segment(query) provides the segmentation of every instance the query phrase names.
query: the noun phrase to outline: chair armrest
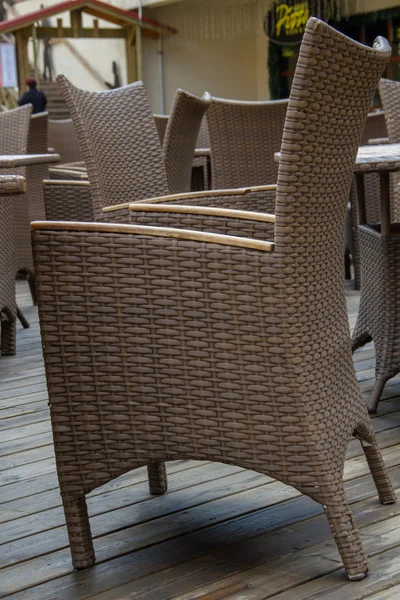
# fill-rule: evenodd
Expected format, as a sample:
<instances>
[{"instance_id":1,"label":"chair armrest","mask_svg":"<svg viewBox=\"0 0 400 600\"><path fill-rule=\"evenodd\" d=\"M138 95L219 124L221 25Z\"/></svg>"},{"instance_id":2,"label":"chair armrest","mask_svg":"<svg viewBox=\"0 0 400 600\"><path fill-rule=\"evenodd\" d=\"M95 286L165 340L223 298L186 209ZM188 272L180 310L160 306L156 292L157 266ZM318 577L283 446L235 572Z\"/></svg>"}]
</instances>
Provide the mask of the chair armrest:
<instances>
[{"instance_id":1,"label":"chair armrest","mask_svg":"<svg viewBox=\"0 0 400 600\"><path fill-rule=\"evenodd\" d=\"M27 190L26 181L25 177L17 175L0 175L0 196L5 196L21 194L25 193Z\"/></svg>"},{"instance_id":2,"label":"chair armrest","mask_svg":"<svg viewBox=\"0 0 400 600\"><path fill-rule=\"evenodd\" d=\"M89 182L85 181L61 180L44 180L44 197L46 216L47 220L66 221L76 221L89 222L94 220L92 203L90 193L90 187Z\"/></svg>"},{"instance_id":3,"label":"chair armrest","mask_svg":"<svg viewBox=\"0 0 400 600\"><path fill-rule=\"evenodd\" d=\"M135 203L130 205L130 222L142 225L161 227L172 227L180 229L198 230L213 233L254 239L273 240L275 216L270 214L211 207L207 207L160 204L143 204Z\"/></svg>"},{"instance_id":4,"label":"chair armrest","mask_svg":"<svg viewBox=\"0 0 400 600\"><path fill-rule=\"evenodd\" d=\"M368 139L367 144L368 145L376 145L389 144L389 138L385 137L387 138L376 138Z\"/></svg>"},{"instance_id":5,"label":"chair armrest","mask_svg":"<svg viewBox=\"0 0 400 600\"><path fill-rule=\"evenodd\" d=\"M51 179L72 180L83 180L87 181L88 177L87 174L81 171L77 171L69 169L62 169L58 168L49 168L49 175Z\"/></svg>"},{"instance_id":6,"label":"chair armrest","mask_svg":"<svg viewBox=\"0 0 400 600\"><path fill-rule=\"evenodd\" d=\"M224 190L215 190L195 192L171 195L148 199L139 200L132 203L128 203L102 208L103 213L110 213L123 210L127 210L132 204L136 203L143 204L169 204L229 208L238 210L259 212L274 213L275 207L276 185L268 185Z\"/></svg>"},{"instance_id":7,"label":"chair armrest","mask_svg":"<svg viewBox=\"0 0 400 600\"><path fill-rule=\"evenodd\" d=\"M107 233L142 235L203 242L240 247L267 252L272 252L274 245L272 242L237 237L226 235L222 235L199 231L184 230L169 228L150 227L128 224L93 222L87 223L67 222L43 221L31 222L31 229L35 231L59 231Z\"/></svg>"}]
</instances>

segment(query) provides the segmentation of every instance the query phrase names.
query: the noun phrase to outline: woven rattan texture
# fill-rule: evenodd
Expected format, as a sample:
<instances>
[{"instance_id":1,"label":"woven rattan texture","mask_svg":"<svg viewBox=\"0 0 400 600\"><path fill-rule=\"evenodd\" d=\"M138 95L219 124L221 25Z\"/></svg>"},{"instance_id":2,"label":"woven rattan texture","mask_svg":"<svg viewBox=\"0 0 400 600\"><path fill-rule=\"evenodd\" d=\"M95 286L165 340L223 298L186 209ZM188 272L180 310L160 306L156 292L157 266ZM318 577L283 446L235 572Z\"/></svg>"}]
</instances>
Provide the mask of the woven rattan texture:
<instances>
[{"instance_id":1,"label":"woven rattan texture","mask_svg":"<svg viewBox=\"0 0 400 600\"><path fill-rule=\"evenodd\" d=\"M287 100L260 102L237 102L213 98L212 103L206 114L210 138L211 156L212 189L220 189L276 183L277 175L277 166L274 160L274 153L280 150L284 123L288 102Z\"/></svg>"},{"instance_id":2,"label":"woven rattan texture","mask_svg":"<svg viewBox=\"0 0 400 600\"><path fill-rule=\"evenodd\" d=\"M68 169L68 170L60 168L61 169L55 168L49 170L49 175L51 179L68 180L87 180L87 178L83 176L82 172Z\"/></svg>"},{"instance_id":3,"label":"woven rattan texture","mask_svg":"<svg viewBox=\"0 0 400 600\"><path fill-rule=\"evenodd\" d=\"M342 479L346 447L354 430L368 443L368 458L382 501L391 502L394 498L355 375L343 288L343 240L346 208L359 139L376 85L391 53L387 42L375 51L358 45L316 19L309 20L300 51L285 127L279 171L276 213L276 253L161 236L100 231L35 229L33 235L40 301L40 317L59 479L75 567L89 566L94 559L84 493L139 465L170 459L195 458L236 464L271 475L323 503L349 577L360 578L366 574L367 562L344 492Z\"/></svg>"},{"instance_id":4,"label":"woven rattan texture","mask_svg":"<svg viewBox=\"0 0 400 600\"><path fill-rule=\"evenodd\" d=\"M258 212L275 213L275 206L276 190L263 190L261 191L252 191L242 194L243 193L210 196L206 194L204 196L196 197L183 198L168 200L168 198L153 199L151 203L162 203L182 205L201 206L206 206Z\"/></svg>"},{"instance_id":5,"label":"woven rattan texture","mask_svg":"<svg viewBox=\"0 0 400 600\"><path fill-rule=\"evenodd\" d=\"M68 163L81 161L82 157L74 125L72 119L58 120L49 119L48 126L48 139L49 147L53 147L60 156L61 163Z\"/></svg>"},{"instance_id":6,"label":"woven rattan texture","mask_svg":"<svg viewBox=\"0 0 400 600\"><path fill-rule=\"evenodd\" d=\"M20 176L0 176L0 262L1 266L0 289L1 339L1 355L8 355L15 354L16 349L15 340L16 303L15 292L16 256L15 215L14 207L15 197L9 199L8 195L23 194L26 190L26 182L24 178Z\"/></svg>"},{"instance_id":7,"label":"woven rattan texture","mask_svg":"<svg viewBox=\"0 0 400 600\"><path fill-rule=\"evenodd\" d=\"M30 123L32 107L31 105L26 105L0 114L0 154L8 155L21 154L26 154L28 141L28 135ZM29 235L29 218L27 193L14 199L12 205L14 213L14 225L9 230L6 235L10 238L10 232L14 232L15 240L8 240L13 248L14 255L13 259L14 277L19 270L26 270L31 274L33 271L33 265L31 245L27 246L27 238ZM12 168L12 173L22 176L27 175L25 167ZM8 168L6 172L11 172Z\"/></svg>"},{"instance_id":8,"label":"woven rattan texture","mask_svg":"<svg viewBox=\"0 0 400 600\"><path fill-rule=\"evenodd\" d=\"M379 230L366 226L360 226L360 239L363 292L361 296L360 307L353 336L353 348L355 349L373 340L376 353L376 378L375 385L370 398L370 405L373 410L377 408L385 382L400 371L400 301L398 290L400 275L400 227L398 226L389 237L381 236Z\"/></svg>"},{"instance_id":9,"label":"woven rattan texture","mask_svg":"<svg viewBox=\"0 0 400 600\"><path fill-rule=\"evenodd\" d=\"M143 84L139 82L113 90L98 92L89 92L75 88L64 76L58 75L57 80L72 117L80 144L83 158L87 166L95 217L100 216L102 207L167 194L168 190L165 170L163 166L160 143L153 115L150 109Z\"/></svg>"},{"instance_id":10,"label":"woven rattan texture","mask_svg":"<svg viewBox=\"0 0 400 600\"><path fill-rule=\"evenodd\" d=\"M239 237L252 238L269 241L273 241L274 225L271 223L219 216L178 213L146 211L136 211L130 211L130 222L142 225L151 225L161 227L172 227L183 229L206 231L212 233L231 235Z\"/></svg>"},{"instance_id":11,"label":"woven rattan texture","mask_svg":"<svg viewBox=\"0 0 400 600\"><path fill-rule=\"evenodd\" d=\"M378 138L381 139L387 138L388 135L385 120L385 115L383 111L378 112L370 113L367 118L365 126L361 140L361 145L366 145L371 141Z\"/></svg>"},{"instance_id":12,"label":"woven rattan texture","mask_svg":"<svg viewBox=\"0 0 400 600\"><path fill-rule=\"evenodd\" d=\"M159 136L160 144L162 147L164 141L166 129L167 127L169 116L167 115L162 115L154 114L154 117L158 135Z\"/></svg>"},{"instance_id":13,"label":"woven rattan texture","mask_svg":"<svg viewBox=\"0 0 400 600\"><path fill-rule=\"evenodd\" d=\"M384 111L387 131L390 143L400 143L400 127L399 123L400 115L400 83L395 81L385 79L381 79L379 86L379 90ZM391 175L391 210L393 220L400 221L400 173L396 172Z\"/></svg>"},{"instance_id":14,"label":"woven rattan texture","mask_svg":"<svg viewBox=\"0 0 400 600\"><path fill-rule=\"evenodd\" d=\"M202 99L192 95L182 90L178 89L176 93L170 116L167 124L163 146L163 157L167 176L168 188L170 194L189 192L191 188L191 179L193 163L193 156L200 128L204 115L210 104L210 100Z\"/></svg>"},{"instance_id":15,"label":"woven rattan texture","mask_svg":"<svg viewBox=\"0 0 400 600\"><path fill-rule=\"evenodd\" d=\"M60 184L44 185L44 194L46 214L46 219L56 221L73 221L92 222L94 218L89 186L70 185Z\"/></svg>"},{"instance_id":16,"label":"woven rattan texture","mask_svg":"<svg viewBox=\"0 0 400 600\"><path fill-rule=\"evenodd\" d=\"M194 191L208 190L211 186L211 179L210 175L211 171L209 160L207 157L195 157L193 161L193 166L191 186L191 190ZM206 117L204 117L201 124L197 141L196 148L210 148L210 142L207 121Z\"/></svg>"}]
</instances>

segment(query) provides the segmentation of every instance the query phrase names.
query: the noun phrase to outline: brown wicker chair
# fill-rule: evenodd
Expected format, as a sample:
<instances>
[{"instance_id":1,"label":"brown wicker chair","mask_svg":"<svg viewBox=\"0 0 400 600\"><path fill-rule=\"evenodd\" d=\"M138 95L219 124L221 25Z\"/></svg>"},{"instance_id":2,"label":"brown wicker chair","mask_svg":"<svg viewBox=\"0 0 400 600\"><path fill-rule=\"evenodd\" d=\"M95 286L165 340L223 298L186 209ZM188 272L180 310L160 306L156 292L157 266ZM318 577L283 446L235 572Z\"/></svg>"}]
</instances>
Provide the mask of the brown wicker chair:
<instances>
[{"instance_id":1,"label":"brown wicker chair","mask_svg":"<svg viewBox=\"0 0 400 600\"><path fill-rule=\"evenodd\" d=\"M380 222L379 201L380 195L378 174L368 176L375 177L377 190L374 201L366 202L367 225L362 225L359 230L361 253L362 288L360 306L352 340L354 351L372 340L374 344L376 357L375 382L369 402L370 413L376 412L386 382L400 371L400 354L398 342L400 331L397 317L396 295L400 256L400 248L397 240L400 227L398 223L392 227L393 233L389 236L381 235L379 225L372 225ZM384 109L390 144L400 142L400 128L398 122L400 114L400 82L382 79L379 84L380 95ZM400 221L399 175L396 171L390 176L392 221Z\"/></svg>"},{"instance_id":2,"label":"brown wicker chair","mask_svg":"<svg viewBox=\"0 0 400 600\"><path fill-rule=\"evenodd\" d=\"M209 158L202 156L198 157L195 157L193 163L191 186L191 191L200 191L209 190L211 186L211 168ZM210 141L206 116L204 117L201 124L198 137L196 144L196 149L206 149L210 148Z\"/></svg>"},{"instance_id":3,"label":"brown wicker chair","mask_svg":"<svg viewBox=\"0 0 400 600\"><path fill-rule=\"evenodd\" d=\"M29 235L29 215L26 195L22 194L12 200L12 205L14 213L14 224L13 231L16 239L9 242L13 246L15 255L13 259L14 273L14 279L19 272L27 276L30 286L33 298L35 301L35 292L33 274L33 267L32 250L28 254L26 240ZM0 154L6 155L23 154L27 152L28 140L32 108L30 104L15 109L0 113ZM26 167L20 167L13 170L14 174L25 177L26 173Z\"/></svg>"},{"instance_id":4,"label":"brown wicker chair","mask_svg":"<svg viewBox=\"0 0 400 600\"><path fill-rule=\"evenodd\" d=\"M212 189L236 188L276 183L278 169L274 157L274 153L280 151L288 100L257 102L234 101L216 98L212 98L212 103L206 115L210 140L211 156Z\"/></svg>"},{"instance_id":5,"label":"brown wicker chair","mask_svg":"<svg viewBox=\"0 0 400 600\"><path fill-rule=\"evenodd\" d=\"M53 147L60 156L60 163L66 163L77 162L82 161L82 157L78 140L72 119L58 120L50 119L48 125L48 142L49 146Z\"/></svg>"},{"instance_id":6,"label":"brown wicker chair","mask_svg":"<svg viewBox=\"0 0 400 600\"><path fill-rule=\"evenodd\" d=\"M75 124L83 155L88 168L91 196L85 186L73 185L66 192L71 201L71 211L69 220L77 220L74 208L91 199L94 220L110 220L120 222L129 222L129 204L136 199L140 200L161 197L168 193L167 177L154 119L148 104L143 84L139 82L111 91L93 93L80 90L71 85L62 74L57 79ZM240 203L243 199L241 190L224 190L211 193L201 200L196 193L176 195L178 202L228 207L228 196L232 197L231 207L235 207L236 194ZM248 205L248 210L263 210L269 213L274 207L276 187L261 186L260 189L250 188L254 203ZM45 189L45 197L50 206L48 213L54 214L54 208L58 203L64 186L69 186L65 180L59 187L58 198L52 200L51 193L57 190L53 187ZM189 115L194 113L193 104L200 104L196 111L204 109L203 101L182 94L181 99L189 109ZM62 179L75 178L75 174L64 169L51 169L53 178L57 176ZM101 118L114 126L105 126L107 141L106 146L97 132ZM171 143L177 136L172 130L178 131L179 120L171 128ZM189 148L185 145L185 155L193 157L192 138ZM113 183L116 172L122 173L122 178ZM102 208L115 207L104 216ZM125 143L133 146L130 150L122 149ZM185 171L190 161L182 162ZM67 216L64 209L58 220ZM126 105L131 110L125 111ZM246 210L241 204L240 209Z\"/></svg>"},{"instance_id":7,"label":"brown wicker chair","mask_svg":"<svg viewBox=\"0 0 400 600\"><path fill-rule=\"evenodd\" d=\"M372 49L360 45L312 17L304 34L285 123L276 200L275 246L266 241L183 230L108 223L35 223L33 237L38 283L40 317L59 480L74 564L79 569L94 564L94 554L84 494L129 470L154 461L196 458L233 464L271 475L323 504L349 579L362 579L369 567L344 491L343 470L346 447L352 434L361 439L382 503L394 502L394 496L355 376L343 286L343 241L346 206L362 127L379 78L390 55L390 45L380 37Z\"/></svg>"},{"instance_id":8,"label":"brown wicker chair","mask_svg":"<svg viewBox=\"0 0 400 600\"><path fill-rule=\"evenodd\" d=\"M9 196L24 194L26 191L26 185L25 178L17 175L6 176L1 174L0 179L0 263L1 267L0 278L0 307L1 329L1 355L14 355L16 352L16 323L17 309L15 292L16 260L15 209L14 204L16 199Z\"/></svg>"},{"instance_id":9,"label":"brown wicker chair","mask_svg":"<svg viewBox=\"0 0 400 600\"><path fill-rule=\"evenodd\" d=\"M201 124L205 113L210 105L211 97L207 93L202 99L192 95L178 88L166 129L163 145L163 157L167 175L168 189L170 194L190 192L194 152Z\"/></svg>"},{"instance_id":10,"label":"brown wicker chair","mask_svg":"<svg viewBox=\"0 0 400 600\"><path fill-rule=\"evenodd\" d=\"M163 146L165 135L169 117L168 115L165 115L153 114L159 138L161 147Z\"/></svg>"}]
</instances>

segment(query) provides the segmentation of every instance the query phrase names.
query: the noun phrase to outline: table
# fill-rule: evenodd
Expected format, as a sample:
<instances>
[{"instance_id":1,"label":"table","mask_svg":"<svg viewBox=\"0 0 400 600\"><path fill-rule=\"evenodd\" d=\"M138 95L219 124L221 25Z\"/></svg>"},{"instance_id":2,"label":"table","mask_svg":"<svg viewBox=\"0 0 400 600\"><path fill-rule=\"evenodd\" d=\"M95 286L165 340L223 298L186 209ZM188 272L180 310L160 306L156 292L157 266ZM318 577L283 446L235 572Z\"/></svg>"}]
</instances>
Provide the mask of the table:
<instances>
[{"instance_id":1,"label":"table","mask_svg":"<svg viewBox=\"0 0 400 600\"><path fill-rule=\"evenodd\" d=\"M400 143L360 147L354 170L356 179L361 263L361 289L360 306L355 329L352 338L352 346L354 350L373 340L376 354L376 378L374 388L371 395L369 409L371 413L376 411L386 381L400 372L400 224L392 223L390 205L390 173L400 170ZM365 204L364 173L378 173L380 180L380 224L367 224Z\"/></svg>"}]
</instances>

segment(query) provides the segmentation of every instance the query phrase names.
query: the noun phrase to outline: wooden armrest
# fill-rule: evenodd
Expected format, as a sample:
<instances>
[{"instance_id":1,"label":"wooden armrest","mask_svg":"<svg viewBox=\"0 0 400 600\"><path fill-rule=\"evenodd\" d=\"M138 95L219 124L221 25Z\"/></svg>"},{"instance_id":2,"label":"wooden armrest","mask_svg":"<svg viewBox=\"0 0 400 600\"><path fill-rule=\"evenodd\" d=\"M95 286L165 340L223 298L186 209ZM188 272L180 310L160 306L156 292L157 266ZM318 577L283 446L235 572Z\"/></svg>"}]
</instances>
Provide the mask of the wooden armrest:
<instances>
[{"instance_id":1,"label":"wooden armrest","mask_svg":"<svg viewBox=\"0 0 400 600\"><path fill-rule=\"evenodd\" d=\"M22 194L27 191L26 181L25 177L17 175L0 175L0 196L4 196Z\"/></svg>"},{"instance_id":2,"label":"wooden armrest","mask_svg":"<svg viewBox=\"0 0 400 600\"><path fill-rule=\"evenodd\" d=\"M88 180L88 175L85 173L81 171L77 171L70 169L50 168L49 171L50 175L52 173L62 175L66 176L65 177L73 175L77 179Z\"/></svg>"},{"instance_id":3,"label":"wooden armrest","mask_svg":"<svg viewBox=\"0 0 400 600\"><path fill-rule=\"evenodd\" d=\"M90 185L89 181L79 179L75 180L69 179L70 180L49 179L51 180L46 179L42 181L44 185L58 185L79 186L85 186L89 187Z\"/></svg>"},{"instance_id":4,"label":"wooden armrest","mask_svg":"<svg viewBox=\"0 0 400 600\"><path fill-rule=\"evenodd\" d=\"M269 252L273 250L274 243L265 241L218 234L214 234L197 231L135 225L102 223L100 222L92 223L38 221L31 223L31 230L50 230L96 232L143 235L173 238L241 247L249 249L258 250Z\"/></svg>"},{"instance_id":5,"label":"wooden armrest","mask_svg":"<svg viewBox=\"0 0 400 600\"><path fill-rule=\"evenodd\" d=\"M186 205L156 204L138 203L133 203L129 205L129 210L134 211L163 212L193 214L227 217L230 218L237 218L258 221L271 223L275 223L275 215L266 213L262 213L247 211L222 208L207 207Z\"/></svg>"},{"instance_id":6,"label":"wooden armrest","mask_svg":"<svg viewBox=\"0 0 400 600\"><path fill-rule=\"evenodd\" d=\"M376 138L368 139L367 144L368 145L376 145L389 144L389 138L385 137L387 138Z\"/></svg>"},{"instance_id":7,"label":"wooden armrest","mask_svg":"<svg viewBox=\"0 0 400 600\"><path fill-rule=\"evenodd\" d=\"M102 212L110 212L129 208L133 203L161 204L173 201L183 201L188 202L192 199L205 198L203 199L224 196L241 196L253 192L276 191L277 187L275 183L270 185L260 186L254 186L242 188L219 190L213 190L193 192L163 196L144 200L139 200L132 203L126 203L102 208Z\"/></svg>"}]
</instances>

